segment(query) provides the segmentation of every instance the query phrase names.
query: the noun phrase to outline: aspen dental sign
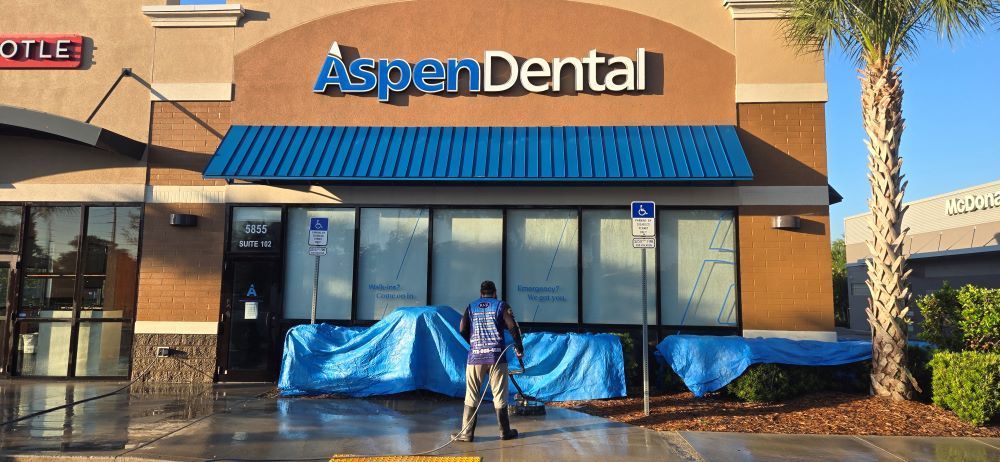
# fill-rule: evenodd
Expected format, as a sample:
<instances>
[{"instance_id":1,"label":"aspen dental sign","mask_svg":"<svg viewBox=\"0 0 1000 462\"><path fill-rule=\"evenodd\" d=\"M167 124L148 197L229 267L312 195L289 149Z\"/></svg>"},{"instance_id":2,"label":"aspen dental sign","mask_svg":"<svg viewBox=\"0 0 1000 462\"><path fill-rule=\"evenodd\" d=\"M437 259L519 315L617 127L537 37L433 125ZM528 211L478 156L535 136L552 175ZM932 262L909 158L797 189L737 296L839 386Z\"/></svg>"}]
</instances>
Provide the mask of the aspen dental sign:
<instances>
[{"instance_id":1,"label":"aspen dental sign","mask_svg":"<svg viewBox=\"0 0 1000 462\"><path fill-rule=\"evenodd\" d=\"M392 94L406 91L411 86L424 93L455 93L461 91L472 93L500 93L518 86L531 93L559 92L563 90L560 77L564 71L573 75L573 91L618 92L641 91L646 90L645 73L646 53L644 48L637 49L635 58L620 56L607 57L599 56L595 48L585 56L547 59L530 58L521 63L510 53L502 51L485 51L481 62L473 58L450 58L444 61L428 57L412 63L402 59L387 59L359 58L345 64L338 44L334 41L324 61L313 88L315 93L324 93L332 86L344 93L365 93L376 91L379 101L388 102ZM465 85L460 89L459 76L466 74ZM497 77L498 70L507 70L503 77Z\"/></svg>"}]
</instances>

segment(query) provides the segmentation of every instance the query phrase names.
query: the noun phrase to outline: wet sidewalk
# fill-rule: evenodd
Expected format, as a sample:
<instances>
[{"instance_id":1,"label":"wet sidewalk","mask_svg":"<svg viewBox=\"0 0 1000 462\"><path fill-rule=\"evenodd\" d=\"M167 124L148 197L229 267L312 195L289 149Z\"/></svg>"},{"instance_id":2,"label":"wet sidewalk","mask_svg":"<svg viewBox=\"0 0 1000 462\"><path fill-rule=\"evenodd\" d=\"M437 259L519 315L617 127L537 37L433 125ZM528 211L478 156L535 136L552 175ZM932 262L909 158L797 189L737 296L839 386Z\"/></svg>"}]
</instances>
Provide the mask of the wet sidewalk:
<instances>
[{"instance_id":1,"label":"wet sidewalk","mask_svg":"<svg viewBox=\"0 0 1000 462\"><path fill-rule=\"evenodd\" d=\"M201 386L133 386L132 390L8 425L0 429L0 460L34 461L49 460L151 460L190 461L213 460L327 460L332 454L403 454L429 450L448 442L448 434L459 427L461 401L264 398L271 385L205 385ZM518 440L500 441L491 405L484 403L475 444L455 443L433 455L477 455L485 461L560 460L589 461L682 461L825 460L918 461L931 460L1000 461L1000 441L993 439L949 438L903 438L734 434L730 433L657 432L609 421L571 410L550 407L546 416L511 419L523 436ZM0 381L0 422L41 410L115 390L121 383L37 383Z\"/></svg>"}]
</instances>

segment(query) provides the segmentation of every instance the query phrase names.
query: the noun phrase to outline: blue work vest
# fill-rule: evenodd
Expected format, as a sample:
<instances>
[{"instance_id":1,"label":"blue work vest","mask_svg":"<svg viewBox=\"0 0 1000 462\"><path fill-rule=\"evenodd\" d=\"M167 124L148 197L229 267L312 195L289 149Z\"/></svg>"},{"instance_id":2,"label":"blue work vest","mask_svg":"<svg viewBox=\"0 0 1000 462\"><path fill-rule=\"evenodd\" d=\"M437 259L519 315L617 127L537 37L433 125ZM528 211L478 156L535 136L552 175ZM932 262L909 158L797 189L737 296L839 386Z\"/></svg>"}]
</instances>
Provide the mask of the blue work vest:
<instances>
[{"instance_id":1,"label":"blue work vest","mask_svg":"<svg viewBox=\"0 0 1000 462\"><path fill-rule=\"evenodd\" d=\"M491 365L496 363L505 347L505 342L503 334L505 323L503 317L504 302L494 298L481 298L470 303L467 309L469 314L469 320L471 324L470 347L467 363L471 365ZM506 363L506 357L500 361Z\"/></svg>"}]
</instances>

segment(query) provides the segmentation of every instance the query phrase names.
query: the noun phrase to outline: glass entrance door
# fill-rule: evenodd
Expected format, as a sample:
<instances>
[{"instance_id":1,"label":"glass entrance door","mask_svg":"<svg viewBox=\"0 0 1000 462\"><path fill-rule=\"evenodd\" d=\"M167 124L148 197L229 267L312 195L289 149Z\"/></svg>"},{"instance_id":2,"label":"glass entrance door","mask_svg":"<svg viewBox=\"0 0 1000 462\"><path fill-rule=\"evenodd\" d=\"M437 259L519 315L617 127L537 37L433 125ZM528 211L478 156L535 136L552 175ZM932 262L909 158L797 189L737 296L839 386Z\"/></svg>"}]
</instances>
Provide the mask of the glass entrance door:
<instances>
[{"instance_id":1,"label":"glass entrance door","mask_svg":"<svg viewBox=\"0 0 1000 462\"><path fill-rule=\"evenodd\" d=\"M222 381L267 382L276 381L280 348L279 342L280 296L279 279L282 273L279 259L233 259L228 264L226 279L227 284L224 311L224 330L221 340L226 347L223 352L222 372L218 378Z\"/></svg>"},{"instance_id":2,"label":"glass entrance door","mask_svg":"<svg viewBox=\"0 0 1000 462\"><path fill-rule=\"evenodd\" d=\"M0 256L0 375L9 375L8 367L10 347L11 334L8 332L11 326L11 322L9 318L14 310L12 309L14 299L13 290L15 285L16 277L15 271L16 265L13 257L4 256Z\"/></svg>"}]
</instances>

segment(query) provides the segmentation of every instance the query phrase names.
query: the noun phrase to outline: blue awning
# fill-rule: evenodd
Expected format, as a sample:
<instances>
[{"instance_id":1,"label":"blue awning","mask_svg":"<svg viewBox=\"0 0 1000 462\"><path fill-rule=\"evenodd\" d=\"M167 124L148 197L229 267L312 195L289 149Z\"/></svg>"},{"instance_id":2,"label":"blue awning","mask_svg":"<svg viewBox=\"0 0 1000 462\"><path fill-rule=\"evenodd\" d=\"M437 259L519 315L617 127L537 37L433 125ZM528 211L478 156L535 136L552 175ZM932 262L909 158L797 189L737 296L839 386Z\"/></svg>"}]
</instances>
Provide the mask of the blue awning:
<instances>
[{"instance_id":1,"label":"blue awning","mask_svg":"<svg viewBox=\"0 0 1000 462\"><path fill-rule=\"evenodd\" d=\"M751 180L753 175L734 126L582 126L560 127L432 127L248 126L232 126L204 171L204 177L232 180L290 182L339 181L369 182L373 181L542 182L670 182Z\"/></svg>"}]
</instances>

